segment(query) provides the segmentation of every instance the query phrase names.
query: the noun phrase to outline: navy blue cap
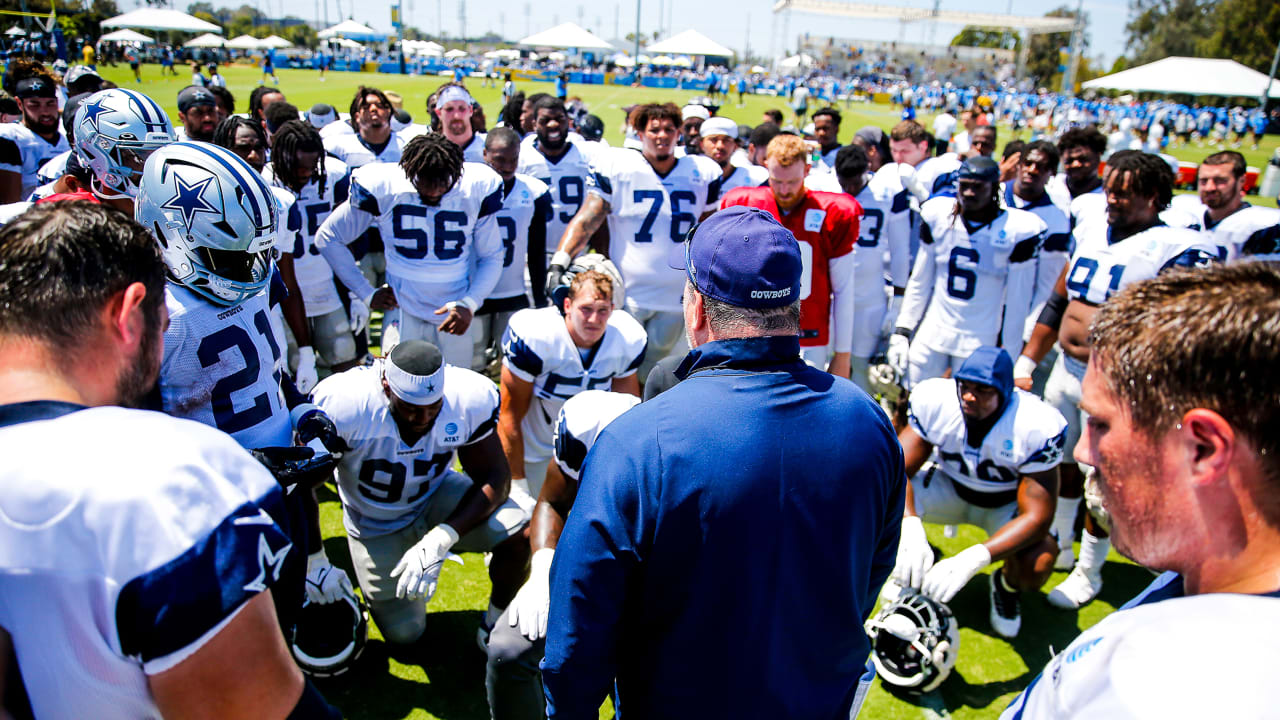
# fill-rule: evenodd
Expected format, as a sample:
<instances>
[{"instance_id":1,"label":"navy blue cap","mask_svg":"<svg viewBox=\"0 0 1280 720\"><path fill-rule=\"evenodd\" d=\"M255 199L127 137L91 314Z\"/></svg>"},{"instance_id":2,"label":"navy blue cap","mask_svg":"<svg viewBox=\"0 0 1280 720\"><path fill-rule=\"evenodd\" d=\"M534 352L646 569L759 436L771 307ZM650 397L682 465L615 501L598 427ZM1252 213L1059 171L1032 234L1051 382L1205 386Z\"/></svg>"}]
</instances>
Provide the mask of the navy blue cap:
<instances>
[{"instance_id":1,"label":"navy blue cap","mask_svg":"<svg viewBox=\"0 0 1280 720\"><path fill-rule=\"evenodd\" d=\"M953 376L958 380L963 380L995 388L1002 397L1001 407L1007 406L1012 395L1014 386L1013 375L1013 363L1007 352L1003 349L992 346L981 346L967 358Z\"/></svg>"},{"instance_id":2,"label":"navy blue cap","mask_svg":"<svg viewBox=\"0 0 1280 720\"><path fill-rule=\"evenodd\" d=\"M957 179L970 179L993 183L998 183L1000 179L1000 169L995 160L985 156L974 156L963 161L957 175Z\"/></svg>"},{"instance_id":3,"label":"navy blue cap","mask_svg":"<svg viewBox=\"0 0 1280 720\"><path fill-rule=\"evenodd\" d=\"M216 97L208 90L200 86L193 85L185 88L178 93L177 103L179 111L185 113L195 106L207 106L216 107L217 103Z\"/></svg>"},{"instance_id":4,"label":"navy blue cap","mask_svg":"<svg viewBox=\"0 0 1280 720\"><path fill-rule=\"evenodd\" d=\"M690 238L671 255L669 263L673 268L685 270L688 278L702 294L737 307L757 309L784 307L800 299L802 264L799 245L794 235L765 210L743 206L734 206L718 212L696 227Z\"/></svg>"},{"instance_id":5,"label":"navy blue cap","mask_svg":"<svg viewBox=\"0 0 1280 720\"><path fill-rule=\"evenodd\" d=\"M56 97L56 87L54 83L47 79L42 77L29 77L19 81L16 85L14 96L21 99L40 98L51 98Z\"/></svg>"}]
</instances>

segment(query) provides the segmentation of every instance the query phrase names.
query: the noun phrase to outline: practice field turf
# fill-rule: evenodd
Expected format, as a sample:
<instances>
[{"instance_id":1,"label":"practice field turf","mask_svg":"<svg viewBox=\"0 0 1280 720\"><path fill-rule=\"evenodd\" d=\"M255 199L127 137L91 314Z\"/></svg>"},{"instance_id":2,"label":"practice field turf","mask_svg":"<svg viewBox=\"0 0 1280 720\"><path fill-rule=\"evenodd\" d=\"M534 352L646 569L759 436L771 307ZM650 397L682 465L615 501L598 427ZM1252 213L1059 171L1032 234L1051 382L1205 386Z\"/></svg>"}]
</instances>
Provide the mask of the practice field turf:
<instances>
[{"instance_id":1,"label":"practice field turf","mask_svg":"<svg viewBox=\"0 0 1280 720\"><path fill-rule=\"evenodd\" d=\"M489 716L484 695L484 658L474 639L487 603L489 583L481 554L466 554L464 568L446 562L437 593L430 605L426 634L416 646L405 649L386 644L375 626L358 667L343 677L318 682L325 695L351 719L438 718L445 720L480 720ZM1103 572L1105 584L1099 599L1079 612L1058 611L1047 604L1042 594L1024 596L1022 634L1013 642L1000 638L989 629L986 573L975 578L950 604L962 627L959 663L942 688L921 698L889 693L877 682L860 716L867 718L995 718L1044 665L1052 653L1065 647L1081 630L1090 627L1133 596L1151 580L1151 573L1112 554ZM400 92L416 121L425 118L424 99L444 78L342 73L330 73L325 83L312 71L280 70L281 86L289 101L304 110L320 101L345 109L357 85L365 83ZM620 143L621 107L643 101L685 101L695 93L610 86L571 86L570 95L580 95L606 123L607 140ZM108 79L151 95L176 118L176 93L187 84L188 72L161 81L158 65L145 65L143 84L134 83L127 67L101 68ZM351 570L336 493L329 487L321 488L321 520L327 553L335 564ZM842 125L841 139L847 142L858 127L872 123L887 128L897 121L898 111L887 106L855 104ZM727 107L720 113L744 124L756 124L765 108L787 109L777 98L747 97L746 108ZM242 112L260 74L249 67L222 68ZM957 538L944 538L941 526L927 527L933 545L949 556L982 539L980 531L962 527ZM499 108L499 89L481 87L478 78L467 83L483 104L492 124ZM1278 143L1272 136L1262 151L1247 154L1250 163L1260 167ZM815 644L824 642L825 628L815 627L805 630ZM550 84L525 83L520 88L528 93L550 90ZM1045 592L1066 577L1061 572L1050 579ZM1197 149L1185 159L1200 159L1210 151ZM606 703L600 717L613 716Z\"/></svg>"}]
</instances>

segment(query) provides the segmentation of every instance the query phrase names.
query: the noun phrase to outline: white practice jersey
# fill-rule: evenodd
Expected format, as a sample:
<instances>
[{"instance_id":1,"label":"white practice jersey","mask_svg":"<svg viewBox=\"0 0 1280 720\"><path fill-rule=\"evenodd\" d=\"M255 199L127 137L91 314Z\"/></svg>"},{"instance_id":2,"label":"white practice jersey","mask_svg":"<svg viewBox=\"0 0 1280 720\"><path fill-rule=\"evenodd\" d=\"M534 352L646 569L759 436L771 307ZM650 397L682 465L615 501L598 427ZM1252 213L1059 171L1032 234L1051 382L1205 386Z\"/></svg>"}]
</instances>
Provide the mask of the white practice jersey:
<instances>
[{"instance_id":1,"label":"white practice jersey","mask_svg":"<svg viewBox=\"0 0 1280 720\"><path fill-rule=\"evenodd\" d=\"M397 164L379 163L354 170L350 176L349 199L326 219L317 233L316 243L342 283L359 297L368 298L374 291L357 266L346 244L356 241L368 228L377 226L385 246L386 275L401 308L418 318L432 318L435 310L452 301L466 302L474 311L495 287L502 269L503 246L495 216L502 204L502 179L488 166L465 162L462 177L435 205L424 204L415 186Z\"/></svg>"},{"instance_id":2,"label":"white practice jersey","mask_svg":"<svg viewBox=\"0 0 1280 720\"><path fill-rule=\"evenodd\" d=\"M1168 599L1118 611L1082 633L1055 657L1001 715L1001 720L1060 720L1089 718L1191 720L1203 718L1273 718L1280 703L1280 688L1274 681L1274 669L1280 665L1280 646L1268 639L1280 636L1280 598L1258 595L1216 593Z\"/></svg>"},{"instance_id":3,"label":"white practice jersey","mask_svg":"<svg viewBox=\"0 0 1280 720\"><path fill-rule=\"evenodd\" d=\"M1094 223L1103 224L1107 223L1107 202L1105 193L1100 185L1096 190L1071 199L1068 212L1073 230L1080 227Z\"/></svg>"},{"instance_id":4,"label":"white practice jersey","mask_svg":"<svg viewBox=\"0 0 1280 720\"><path fill-rule=\"evenodd\" d=\"M927 201L922 208L921 246L910 278L897 325L915 330L914 339L932 349L962 358L983 345L998 345L1015 357L1021 352L1023 328L1030 312L1036 277L1036 259L1046 231L1045 223L1032 213L1015 209L1005 209L989 224L971 228L961 216L952 214L958 201L944 197Z\"/></svg>"},{"instance_id":5,"label":"white practice jersey","mask_svg":"<svg viewBox=\"0 0 1280 720\"><path fill-rule=\"evenodd\" d=\"M912 233L912 195L908 186L916 183L914 168L906 164L890 163L883 166L873 174L869 184L872 195L881 204L889 204L880 224L879 236L881 240L880 245L886 254L890 280L895 287L905 287L910 274L912 263L911 237ZM864 233L873 222L869 217L864 215L863 223Z\"/></svg>"},{"instance_id":6,"label":"white practice jersey","mask_svg":"<svg viewBox=\"0 0 1280 720\"><path fill-rule=\"evenodd\" d=\"M512 188L504 193L502 208L495 215L503 245L503 270L496 286L489 294L488 298L507 298L525 295L525 283L526 265L532 262L543 263L545 268L544 252L535 252L536 257L530 258L530 238L534 238L534 245L545 250L547 221L552 211L552 200L547 185L534 177L517 172Z\"/></svg>"},{"instance_id":7,"label":"white practice jersey","mask_svg":"<svg viewBox=\"0 0 1280 720\"><path fill-rule=\"evenodd\" d=\"M377 152L356 133L335 134L323 139L325 149L328 154L342 161L352 170L373 163L396 163L400 161L405 141L394 132L389 137L388 143Z\"/></svg>"},{"instance_id":8,"label":"white practice jersey","mask_svg":"<svg viewBox=\"0 0 1280 720\"><path fill-rule=\"evenodd\" d=\"M319 133L323 142L328 146L330 139L345 135L352 135L356 132L348 119L342 119L347 113L340 113L339 120L331 122L320 128Z\"/></svg>"},{"instance_id":9,"label":"white practice jersey","mask_svg":"<svg viewBox=\"0 0 1280 720\"><path fill-rule=\"evenodd\" d=\"M566 400L585 390L609 388L614 378L629 377L635 373L643 360L647 344L647 336L642 326L625 311L615 310L609 318L604 336L584 357L569 335L565 319L556 307L522 310L513 315L503 338L503 366L517 377L533 384L533 394L529 409L522 422L526 462L538 462L552 458L554 422L561 407Z\"/></svg>"},{"instance_id":10,"label":"white practice jersey","mask_svg":"<svg viewBox=\"0 0 1280 720\"><path fill-rule=\"evenodd\" d=\"M1158 225L1112 243L1110 225L1089 224L1076 229L1074 233L1076 249L1071 259L1066 281L1068 300L1079 300L1095 305L1100 305L1130 283L1153 278L1169 267L1202 267L1219 259L1222 249L1207 235L1192 230Z\"/></svg>"},{"instance_id":11,"label":"white practice jersey","mask_svg":"<svg viewBox=\"0 0 1280 720\"><path fill-rule=\"evenodd\" d=\"M719 206L721 170L716 163L703 156L681 157L664 177L659 175L640 152L621 148L608 150L598 158L587 191L601 197L611 208L608 219L610 238L609 255L623 276L629 300L642 309L658 311L680 311L686 273L668 266L667 260L672 244L680 243L704 212L714 211Z\"/></svg>"},{"instance_id":12,"label":"white practice jersey","mask_svg":"<svg viewBox=\"0 0 1280 720\"><path fill-rule=\"evenodd\" d=\"M765 184L768 180L769 174L767 168L755 165L740 166L734 165L733 169L728 177L721 176L720 194L721 198L730 191L740 187L755 187ZM838 188L835 192L840 192Z\"/></svg>"},{"instance_id":13,"label":"white practice jersey","mask_svg":"<svg viewBox=\"0 0 1280 720\"><path fill-rule=\"evenodd\" d=\"M1005 206L1024 210L1033 213L1045 223L1047 231L1037 259L1036 284L1031 307L1024 329L1024 339L1029 339L1040 313L1051 294L1062 271L1070 258L1073 249L1070 219L1066 211L1054 203L1047 193L1034 201L1027 201L1015 194L1013 181L1004 185L1003 194Z\"/></svg>"},{"instance_id":14,"label":"white practice jersey","mask_svg":"<svg viewBox=\"0 0 1280 720\"><path fill-rule=\"evenodd\" d=\"M33 402L0 406L0 560L0 626L9 632L35 718L160 718L146 678L172 668L205 645L246 602L276 582L291 541L275 520L283 518L283 493L270 473L224 433L156 413L112 407L85 409L59 402Z\"/></svg>"},{"instance_id":15,"label":"white practice jersey","mask_svg":"<svg viewBox=\"0 0 1280 720\"><path fill-rule=\"evenodd\" d=\"M988 495L1016 491L1021 476L1053 469L1063 460L1067 423L1059 411L1033 394L1015 388L1008 405L977 448L967 443L967 430L959 400L956 379L932 378L919 383L911 391L907 421L922 439L934 446L931 459L939 470L956 483L976 492Z\"/></svg>"},{"instance_id":16,"label":"white practice jersey","mask_svg":"<svg viewBox=\"0 0 1280 720\"><path fill-rule=\"evenodd\" d=\"M340 436L352 449L345 453L336 471L347 533L352 537L372 537L400 530L414 521L428 505L444 474L451 469L456 450L486 438L496 427L499 405L498 388L487 378L464 368L445 366L443 407L431 428L411 446L404 442L381 384L385 360L378 360L372 367L359 367L326 378L313 390L313 402L334 421Z\"/></svg>"},{"instance_id":17,"label":"white practice jersey","mask_svg":"<svg viewBox=\"0 0 1280 720\"><path fill-rule=\"evenodd\" d=\"M51 159L71 149L66 138L59 127L56 143L50 143L21 123L0 123L0 170L20 174L22 183L21 198L26 199L41 183L38 179L39 169Z\"/></svg>"},{"instance_id":18,"label":"white practice jersey","mask_svg":"<svg viewBox=\"0 0 1280 720\"><path fill-rule=\"evenodd\" d=\"M269 189L276 200L277 206L277 220L275 248L279 254L290 253L302 240L302 232L303 228L301 212L297 205L295 195L287 189L282 187L269 185Z\"/></svg>"},{"instance_id":19,"label":"white practice jersey","mask_svg":"<svg viewBox=\"0 0 1280 720\"><path fill-rule=\"evenodd\" d=\"M587 455L602 431L616 418L640 403L641 399L628 393L620 393L602 390L590 390L579 393L565 402L558 415L555 436L555 461L565 476L573 480L578 480Z\"/></svg>"},{"instance_id":20,"label":"white practice jersey","mask_svg":"<svg viewBox=\"0 0 1280 720\"><path fill-rule=\"evenodd\" d=\"M38 169L36 181L38 185L45 185L56 181L66 174L67 164L71 156L73 151L68 150L53 157L47 161Z\"/></svg>"},{"instance_id":21,"label":"white practice jersey","mask_svg":"<svg viewBox=\"0 0 1280 720\"><path fill-rule=\"evenodd\" d=\"M954 198L956 194L956 182L960 168L963 162L956 153L947 153L940 156L928 158L915 168L916 177L928 193L930 198L942 196Z\"/></svg>"},{"instance_id":22,"label":"white practice jersey","mask_svg":"<svg viewBox=\"0 0 1280 720\"><path fill-rule=\"evenodd\" d=\"M547 259L555 251L569 223L581 207L586 197L586 188L591 175L592 154L579 142L570 142L566 151L557 162L550 162L539 149L536 134L531 134L521 143L517 171L531 176L548 185L552 207L552 213L547 225Z\"/></svg>"},{"instance_id":23,"label":"white practice jersey","mask_svg":"<svg viewBox=\"0 0 1280 720\"><path fill-rule=\"evenodd\" d=\"M164 352L159 381L164 412L173 416L191 419L230 434L246 449L292 446L292 424L280 385L284 368L282 360L283 341L273 328L266 289L232 308L212 304L179 284L166 284L166 303L171 321L164 335Z\"/></svg>"},{"instance_id":24,"label":"white practice jersey","mask_svg":"<svg viewBox=\"0 0 1280 720\"><path fill-rule=\"evenodd\" d=\"M1274 255L1280 252L1280 210L1250 205L1246 203L1243 207L1215 224L1211 221L1206 208L1190 227L1199 230L1210 237L1213 243L1226 250L1226 260L1232 260L1243 256L1260 255Z\"/></svg>"},{"instance_id":25,"label":"white practice jersey","mask_svg":"<svg viewBox=\"0 0 1280 720\"><path fill-rule=\"evenodd\" d=\"M462 147L465 162L484 163L484 147L487 135L486 133L473 133L471 140L466 145Z\"/></svg>"},{"instance_id":26,"label":"white practice jersey","mask_svg":"<svg viewBox=\"0 0 1280 720\"><path fill-rule=\"evenodd\" d=\"M340 309L342 305L335 285L333 272L315 244L315 238L321 224L336 207L347 200L348 190L347 166L332 156L323 157L326 176L324 186L320 187L319 176L315 177L296 194L275 176L272 165L268 165L263 174L268 184L273 190L282 189L294 195L301 224L301 232L296 235L292 247L280 247L281 251L293 255L296 279L303 296L308 317L318 317Z\"/></svg>"}]
</instances>

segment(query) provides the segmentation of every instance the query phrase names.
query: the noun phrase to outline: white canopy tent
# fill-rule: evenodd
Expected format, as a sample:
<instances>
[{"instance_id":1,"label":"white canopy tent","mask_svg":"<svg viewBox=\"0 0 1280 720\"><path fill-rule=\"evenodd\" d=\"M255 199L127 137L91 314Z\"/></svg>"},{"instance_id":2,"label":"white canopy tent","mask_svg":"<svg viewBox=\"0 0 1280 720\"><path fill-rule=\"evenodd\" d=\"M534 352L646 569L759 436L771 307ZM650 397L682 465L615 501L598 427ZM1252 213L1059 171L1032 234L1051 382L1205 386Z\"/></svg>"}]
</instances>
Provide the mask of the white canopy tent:
<instances>
[{"instance_id":1,"label":"white canopy tent","mask_svg":"<svg viewBox=\"0 0 1280 720\"><path fill-rule=\"evenodd\" d=\"M444 57L448 59L457 59L469 56L466 51L459 49L454 49L448 51L444 53Z\"/></svg>"},{"instance_id":2,"label":"white canopy tent","mask_svg":"<svg viewBox=\"0 0 1280 720\"><path fill-rule=\"evenodd\" d=\"M17 26L14 26L5 31L5 35L13 37L20 36L25 36L26 32L22 28Z\"/></svg>"},{"instance_id":3,"label":"white canopy tent","mask_svg":"<svg viewBox=\"0 0 1280 720\"><path fill-rule=\"evenodd\" d=\"M156 42L153 38L129 29L120 29L101 36L100 40L118 42L145 43L149 44Z\"/></svg>"},{"instance_id":4,"label":"white canopy tent","mask_svg":"<svg viewBox=\"0 0 1280 720\"><path fill-rule=\"evenodd\" d=\"M343 38L360 41L380 41L386 39L386 34L378 32L368 26L352 20L348 19L317 33L317 37L321 39Z\"/></svg>"},{"instance_id":5,"label":"white canopy tent","mask_svg":"<svg viewBox=\"0 0 1280 720\"><path fill-rule=\"evenodd\" d=\"M224 47L226 43L225 39L211 33L205 33L185 43L182 47L193 48L205 48Z\"/></svg>"},{"instance_id":6,"label":"white canopy tent","mask_svg":"<svg viewBox=\"0 0 1280 720\"><path fill-rule=\"evenodd\" d=\"M259 41L259 47L278 49L293 47L291 42L277 35L273 34Z\"/></svg>"},{"instance_id":7,"label":"white canopy tent","mask_svg":"<svg viewBox=\"0 0 1280 720\"><path fill-rule=\"evenodd\" d=\"M575 23L567 22L544 31L531 35L521 40L516 44L542 47L613 50L611 45Z\"/></svg>"},{"instance_id":8,"label":"white canopy tent","mask_svg":"<svg viewBox=\"0 0 1280 720\"><path fill-rule=\"evenodd\" d=\"M346 38L340 38L335 41L342 48L357 50L363 50L364 46L360 43Z\"/></svg>"},{"instance_id":9,"label":"white canopy tent","mask_svg":"<svg viewBox=\"0 0 1280 720\"><path fill-rule=\"evenodd\" d=\"M260 40L248 35L240 35L226 43L226 47L233 49L248 50L254 50L262 47Z\"/></svg>"},{"instance_id":10,"label":"white canopy tent","mask_svg":"<svg viewBox=\"0 0 1280 720\"><path fill-rule=\"evenodd\" d=\"M814 58L807 54L800 54L788 57L778 62L779 70L784 74L796 74L810 67L814 64Z\"/></svg>"},{"instance_id":11,"label":"white canopy tent","mask_svg":"<svg viewBox=\"0 0 1280 720\"><path fill-rule=\"evenodd\" d=\"M484 53L484 57L488 59L495 59L514 60L519 59L520 55L519 51L512 48L504 48L494 50Z\"/></svg>"},{"instance_id":12,"label":"white canopy tent","mask_svg":"<svg viewBox=\"0 0 1280 720\"><path fill-rule=\"evenodd\" d=\"M1222 59L1179 57L1171 57L1082 83L1083 89L1110 89L1134 92L1223 96L1228 97L1259 97L1268 81L1267 76L1232 60ZM1273 98L1280 98L1280 80L1272 80L1268 95Z\"/></svg>"},{"instance_id":13,"label":"white canopy tent","mask_svg":"<svg viewBox=\"0 0 1280 720\"><path fill-rule=\"evenodd\" d=\"M100 22L101 28L129 28L158 31L205 32L222 34L222 28L183 12L172 9L145 7Z\"/></svg>"},{"instance_id":14,"label":"white canopy tent","mask_svg":"<svg viewBox=\"0 0 1280 720\"><path fill-rule=\"evenodd\" d=\"M671 37L647 46L646 51L651 53L678 55L730 57L734 54L732 50L712 40L695 29L690 29Z\"/></svg>"}]
</instances>

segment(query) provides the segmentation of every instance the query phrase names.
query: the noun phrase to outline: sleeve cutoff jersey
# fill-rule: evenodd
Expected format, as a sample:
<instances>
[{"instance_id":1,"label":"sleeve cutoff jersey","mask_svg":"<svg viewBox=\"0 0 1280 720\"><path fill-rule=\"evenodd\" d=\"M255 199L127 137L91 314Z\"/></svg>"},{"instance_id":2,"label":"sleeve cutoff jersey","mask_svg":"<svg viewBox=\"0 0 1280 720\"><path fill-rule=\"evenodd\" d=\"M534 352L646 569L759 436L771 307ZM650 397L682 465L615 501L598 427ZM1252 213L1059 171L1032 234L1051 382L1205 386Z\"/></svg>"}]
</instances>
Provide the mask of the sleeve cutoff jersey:
<instances>
[{"instance_id":1,"label":"sleeve cutoff jersey","mask_svg":"<svg viewBox=\"0 0 1280 720\"><path fill-rule=\"evenodd\" d=\"M591 155L586 148L578 143L570 142L564 154L556 161L549 160L539 149L534 134L531 138L521 143L517 172L532 176L548 186L551 203L551 214L546 227L548 260L558 245L569 223L581 207L586 197L588 183L591 177Z\"/></svg>"},{"instance_id":2,"label":"sleeve cutoff jersey","mask_svg":"<svg viewBox=\"0 0 1280 720\"><path fill-rule=\"evenodd\" d=\"M720 194L720 167L703 156L681 156L667 175L659 175L639 151L622 148L612 148L597 156L587 191L601 197L611 208L608 219L610 238L609 255L618 268L626 284L628 299L641 309L670 312L680 311L685 273L668 266L667 259L672 244L681 242L703 213L716 209Z\"/></svg>"},{"instance_id":3,"label":"sleeve cutoff jersey","mask_svg":"<svg viewBox=\"0 0 1280 720\"><path fill-rule=\"evenodd\" d=\"M269 472L222 432L156 413L112 407L71 410L22 421L12 415L25 404L0 407L0 451L4 457L0 478L0 625L10 632L35 717L124 719L161 717L147 685L147 676L168 670L202 647L249 599L275 584L291 542L276 520L284 517L283 492ZM76 450L69 452L65 441L74 438Z\"/></svg>"},{"instance_id":4,"label":"sleeve cutoff jersey","mask_svg":"<svg viewBox=\"0 0 1280 720\"><path fill-rule=\"evenodd\" d=\"M59 128L57 142L50 143L21 123L0 123L0 170L20 174L22 184L21 199L25 199L41 184L38 180L39 169L51 159L71 149L67 139Z\"/></svg>"},{"instance_id":5,"label":"sleeve cutoff jersey","mask_svg":"<svg viewBox=\"0 0 1280 720\"><path fill-rule=\"evenodd\" d=\"M495 217L502 204L501 178L487 166L465 162L462 178L434 206L423 203L417 189L398 165L381 163L356 169L351 175L348 200L353 210L367 214L378 228L385 247L386 275L400 306L416 317L429 318L436 309L467 294L473 254L484 257L501 253L503 249Z\"/></svg>"},{"instance_id":6,"label":"sleeve cutoff jersey","mask_svg":"<svg viewBox=\"0 0 1280 720\"><path fill-rule=\"evenodd\" d=\"M1221 249L1208 235L1187 229L1158 225L1113 243L1110 226L1106 224L1091 223L1075 230L1076 250L1071 259L1066 281L1068 300L1079 300L1095 305L1100 305L1121 289L1131 283L1156 277L1161 272L1171 267L1202 267L1219 259Z\"/></svg>"},{"instance_id":7,"label":"sleeve cutoff jersey","mask_svg":"<svg viewBox=\"0 0 1280 720\"><path fill-rule=\"evenodd\" d=\"M869 180L855 198L863 210L855 250L854 283L855 296L861 300L882 302L885 296L886 258L890 259L889 274L896 286L905 286L908 270L907 244L909 229L909 196L900 184L876 183L875 176L869 176ZM900 258L892 257L900 253Z\"/></svg>"},{"instance_id":8,"label":"sleeve cutoff jersey","mask_svg":"<svg viewBox=\"0 0 1280 720\"><path fill-rule=\"evenodd\" d=\"M555 437L555 460L562 472L571 479L578 480L587 455L601 431L616 418L640 403L640 399L628 393L620 393L601 390L587 390L576 395L565 402L558 415Z\"/></svg>"},{"instance_id":9,"label":"sleeve cutoff jersey","mask_svg":"<svg viewBox=\"0 0 1280 720\"><path fill-rule=\"evenodd\" d=\"M955 379L933 378L920 383L911 391L908 419L911 426L924 440L935 447L931 459L939 470L956 483L977 493L1007 497L1009 492L1015 491L1022 476L1052 469L1060 464L1064 454L1066 422L1059 411L1031 393L1015 389L1009 404L977 448L969 445Z\"/></svg>"},{"instance_id":10,"label":"sleeve cutoff jersey","mask_svg":"<svg viewBox=\"0 0 1280 720\"><path fill-rule=\"evenodd\" d=\"M1052 202L1052 198L1046 193L1034 201L1024 200L1014 192L1015 183L1009 182L1003 187L1004 203L1006 207L1021 209L1034 214L1044 222L1047 228L1045 238L1037 258L1036 283L1031 310L1025 326L1024 337L1028 339L1045 303L1051 295L1058 279L1067 263L1073 249L1071 220L1067 212Z\"/></svg>"},{"instance_id":11,"label":"sleeve cutoff jersey","mask_svg":"<svg viewBox=\"0 0 1280 720\"><path fill-rule=\"evenodd\" d=\"M767 210L785 227L794 234L799 242L802 264L801 291L801 327L800 344L807 348L827 345L831 316L831 288L828 262L853 252L859 233L859 220L863 210L856 200L846 194L809 191L799 206L784 214L779 210L771 187L738 188L725 197L722 204L724 208L741 205Z\"/></svg>"},{"instance_id":12,"label":"sleeve cutoff jersey","mask_svg":"<svg viewBox=\"0 0 1280 720\"><path fill-rule=\"evenodd\" d=\"M447 366L444 371L444 396L442 408L430 429L410 446L403 440L381 383L384 361L379 361L370 367L359 367L324 379L313 392L313 402L333 420L340 435L352 449L344 454L336 473L347 533L353 537L372 537L397 531L412 523L429 504L441 478L451 469L457 449L485 439L496 427L499 404L498 388L488 379L467 369Z\"/></svg>"},{"instance_id":13,"label":"sleeve cutoff jersey","mask_svg":"<svg viewBox=\"0 0 1280 720\"><path fill-rule=\"evenodd\" d=\"M316 176L295 195L295 203L301 222L301 229L292 248L280 248L293 256L296 279L304 297L308 317L317 317L335 311L342 307L334 282L333 271L315 245L316 233L321 224L336 207L348 199L348 182L346 164L332 157L324 157L326 180L322 188ZM274 174L269 164L263 174L269 185L289 190Z\"/></svg>"},{"instance_id":14,"label":"sleeve cutoff jersey","mask_svg":"<svg viewBox=\"0 0 1280 720\"><path fill-rule=\"evenodd\" d=\"M547 184L531 176L517 172L513 187L503 198L502 208L496 213L496 220L503 247L503 258L502 273L494 290L488 294L490 298L508 298L525 294L525 272L528 255L530 228L533 223L540 222L545 225L553 207ZM538 263L544 258L535 258Z\"/></svg>"},{"instance_id":15,"label":"sleeve cutoff jersey","mask_svg":"<svg viewBox=\"0 0 1280 720\"><path fill-rule=\"evenodd\" d=\"M539 462L552 457L554 422L564 401L583 391L610 387L613 379L633 375L643 360L647 344L647 336L642 326L625 311L615 310L611 315L602 339L584 354L573 342L561 312L553 307L520 310L511 319L503 338L503 365L517 377L533 384L533 395L530 406L522 422L526 462Z\"/></svg>"},{"instance_id":16,"label":"sleeve cutoff jersey","mask_svg":"<svg viewBox=\"0 0 1280 720\"><path fill-rule=\"evenodd\" d=\"M172 416L191 419L230 434L246 449L292 446L292 424L280 385L283 372L283 343L272 326L266 290L231 308L212 304L179 284L166 284L166 303L171 321L164 335L164 351L159 382L164 412Z\"/></svg>"}]
</instances>

